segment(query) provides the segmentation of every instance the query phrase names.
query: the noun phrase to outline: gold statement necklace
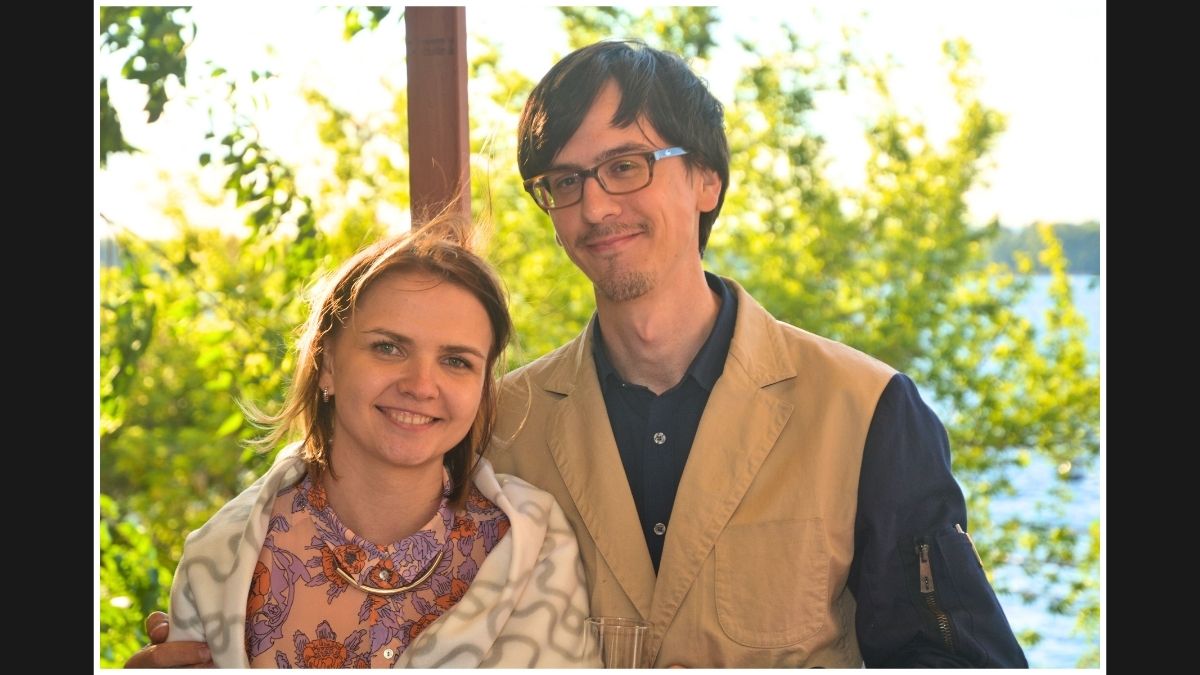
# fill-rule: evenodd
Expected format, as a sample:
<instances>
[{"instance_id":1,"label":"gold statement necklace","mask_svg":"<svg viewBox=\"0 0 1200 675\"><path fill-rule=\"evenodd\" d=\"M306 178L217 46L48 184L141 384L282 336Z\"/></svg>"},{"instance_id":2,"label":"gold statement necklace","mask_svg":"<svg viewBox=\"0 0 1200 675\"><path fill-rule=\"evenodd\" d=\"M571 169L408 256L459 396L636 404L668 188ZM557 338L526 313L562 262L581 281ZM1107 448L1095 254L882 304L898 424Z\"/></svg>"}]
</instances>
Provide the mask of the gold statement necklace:
<instances>
[{"instance_id":1,"label":"gold statement necklace","mask_svg":"<svg viewBox=\"0 0 1200 675\"><path fill-rule=\"evenodd\" d=\"M341 568L340 564L335 562L335 570L341 578L354 587L366 593L388 596L410 591L427 581L436 569L443 558L444 550L440 550L427 569L412 582L403 586L392 588L380 588L359 583ZM397 574L393 571L384 569L379 572L380 579L385 582L390 581L391 574Z\"/></svg>"},{"instance_id":2,"label":"gold statement necklace","mask_svg":"<svg viewBox=\"0 0 1200 675\"><path fill-rule=\"evenodd\" d=\"M352 586L366 593L389 596L409 591L420 586L428 580L443 559L445 549L439 551L428 567L411 583L393 588L381 588L359 583L341 567L341 561L334 555L334 566L337 573L342 579ZM394 570L383 569L378 572L379 579L385 583L391 581L391 575L397 574ZM333 509L329 506L325 508Z\"/></svg>"}]
</instances>

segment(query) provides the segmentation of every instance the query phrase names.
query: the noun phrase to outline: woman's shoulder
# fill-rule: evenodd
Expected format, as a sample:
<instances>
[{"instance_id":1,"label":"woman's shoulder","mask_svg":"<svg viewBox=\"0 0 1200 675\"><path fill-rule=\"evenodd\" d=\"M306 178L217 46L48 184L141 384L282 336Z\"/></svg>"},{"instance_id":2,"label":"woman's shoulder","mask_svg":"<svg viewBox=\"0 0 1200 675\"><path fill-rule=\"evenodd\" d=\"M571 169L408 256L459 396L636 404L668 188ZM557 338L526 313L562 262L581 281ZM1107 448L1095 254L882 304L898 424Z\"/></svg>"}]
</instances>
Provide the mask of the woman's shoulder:
<instances>
[{"instance_id":1,"label":"woman's shoulder","mask_svg":"<svg viewBox=\"0 0 1200 675\"><path fill-rule=\"evenodd\" d=\"M558 544L571 547L576 547L574 534L563 510L552 494L535 486L516 476L495 473L489 462L483 459L475 476L475 485L481 494L502 509L511 523L513 536L528 545L539 545L547 539L553 539Z\"/></svg>"},{"instance_id":2,"label":"woman's shoulder","mask_svg":"<svg viewBox=\"0 0 1200 675\"><path fill-rule=\"evenodd\" d=\"M294 487L305 475L305 466L292 445L281 450L270 468L251 485L225 504L198 529L189 534L185 543L185 550L203 547L206 542L216 542L216 546L224 546L227 539L242 532L252 517L264 509L269 512L280 492Z\"/></svg>"},{"instance_id":3,"label":"woman's shoulder","mask_svg":"<svg viewBox=\"0 0 1200 675\"><path fill-rule=\"evenodd\" d=\"M478 484L473 484L467 494L464 510L467 518L477 521L487 521L505 518L505 511L481 490Z\"/></svg>"},{"instance_id":4,"label":"woman's shoulder","mask_svg":"<svg viewBox=\"0 0 1200 675\"><path fill-rule=\"evenodd\" d=\"M506 512L513 510L525 510L528 506L543 509L559 508L551 494L514 475L495 472L490 462L485 458L481 458L474 476L474 487L481 495L497 505Z\"/></svg>"}]
</instances>

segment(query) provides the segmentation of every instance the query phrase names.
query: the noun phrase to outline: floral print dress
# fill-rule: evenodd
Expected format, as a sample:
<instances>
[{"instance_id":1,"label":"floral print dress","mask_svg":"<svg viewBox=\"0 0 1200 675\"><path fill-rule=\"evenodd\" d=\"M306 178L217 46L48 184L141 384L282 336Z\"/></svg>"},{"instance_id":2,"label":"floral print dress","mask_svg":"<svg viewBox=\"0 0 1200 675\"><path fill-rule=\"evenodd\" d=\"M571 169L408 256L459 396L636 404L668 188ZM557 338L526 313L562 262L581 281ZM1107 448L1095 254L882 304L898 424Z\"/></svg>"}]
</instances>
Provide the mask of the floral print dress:
<instances>
[{"instance_id":1,"label":"floral print dress","mask_svg":"<svg viewBox=\"0 0 1200 675\"><path fill-rule=\"evenodd\" d=\"M510 528L507 516L472 485L465 508L455 513L448 504L450 481L443 470L443 498L437 513L419 532L381 548L360 537L342 524L327 502L324 489L306 476L301 482L279 493L274 502L268 532L252 577L246 612L246 651L252 666L288 668L391 667L415 637L461 599L485 558ZM337 573L339 568L361 585L388 590L410 584L432 569L430 577L411 590L391 595L371 594L353 586Z\"/></svg>"}]
</instances>

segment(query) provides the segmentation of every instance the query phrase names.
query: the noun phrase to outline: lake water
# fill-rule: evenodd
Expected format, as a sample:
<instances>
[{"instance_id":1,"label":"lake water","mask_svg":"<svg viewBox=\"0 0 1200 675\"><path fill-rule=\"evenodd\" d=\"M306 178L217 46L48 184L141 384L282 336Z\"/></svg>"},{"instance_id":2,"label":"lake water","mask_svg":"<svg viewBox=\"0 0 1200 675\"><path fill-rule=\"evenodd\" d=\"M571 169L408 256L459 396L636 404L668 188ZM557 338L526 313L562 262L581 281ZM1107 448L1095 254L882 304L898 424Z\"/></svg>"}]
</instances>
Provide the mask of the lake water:
<instances>
[{"instance_id":1,"label":"lake water","mask_svg":"<svg viewBox=\"0 0 1200 675\"><path fill-rule=\"evenodd\" d=\"M1046 600L1027 604L1016 593L999 596L1013 629L1018 633L1031 628L1041 633L1042 639L1037 645L1024 647L1031 667L1044 668L1073 668L1088 649L1090 641L1075 632L1076 616L1055 615L1048 610ZM1013 478L1018 493L1011 497L993 500L992 516L997 521L1015 513L1033 514L1055 486L1061 483L1056 476L1056 468L1048 462L1035 460L1026 470L1016 473ZM1079 477L1069 483L1072 499L1049 521L1069 524L1086 538L1088 525L1101 515L1101 465L1097 463L1080 473ZM1099 354L1101 333L1101 292L1095 276L1076 275L1071 278L1075 305L1088 321L1089 330L1087 343L1090 353ZM1020 313L1040 326L1043 322L1042 314L1050 305L1048 295L1049 277L1037 277L1029 295L1019 308ZM1024 573L1014 564L995 570L997 580L1006 581L1018 589L1028 586Z\"/></svg>"}]
</instances>

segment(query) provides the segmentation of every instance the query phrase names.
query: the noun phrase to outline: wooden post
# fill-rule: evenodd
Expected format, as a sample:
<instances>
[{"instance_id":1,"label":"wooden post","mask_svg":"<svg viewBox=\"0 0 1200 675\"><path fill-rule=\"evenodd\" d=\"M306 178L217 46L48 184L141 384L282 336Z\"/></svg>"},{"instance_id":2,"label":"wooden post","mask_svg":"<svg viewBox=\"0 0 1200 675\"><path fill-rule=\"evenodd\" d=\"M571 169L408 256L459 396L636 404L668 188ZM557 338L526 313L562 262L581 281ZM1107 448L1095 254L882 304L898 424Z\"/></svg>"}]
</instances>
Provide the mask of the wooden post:
<instances>
[{"instance_id":1,"label":"wooden post","mask_svg":"<svg viewBox=\"0 0 1200 675\"><path fill-rule=\"evenodd\" d=\"M465 47L465 7L409 7L405 7L407 65L411 212L414 218L437 213L454 198L456 208L464 217L470 218L468 108L467 99L467 65Z\"/></svg>"}]
</instances>

